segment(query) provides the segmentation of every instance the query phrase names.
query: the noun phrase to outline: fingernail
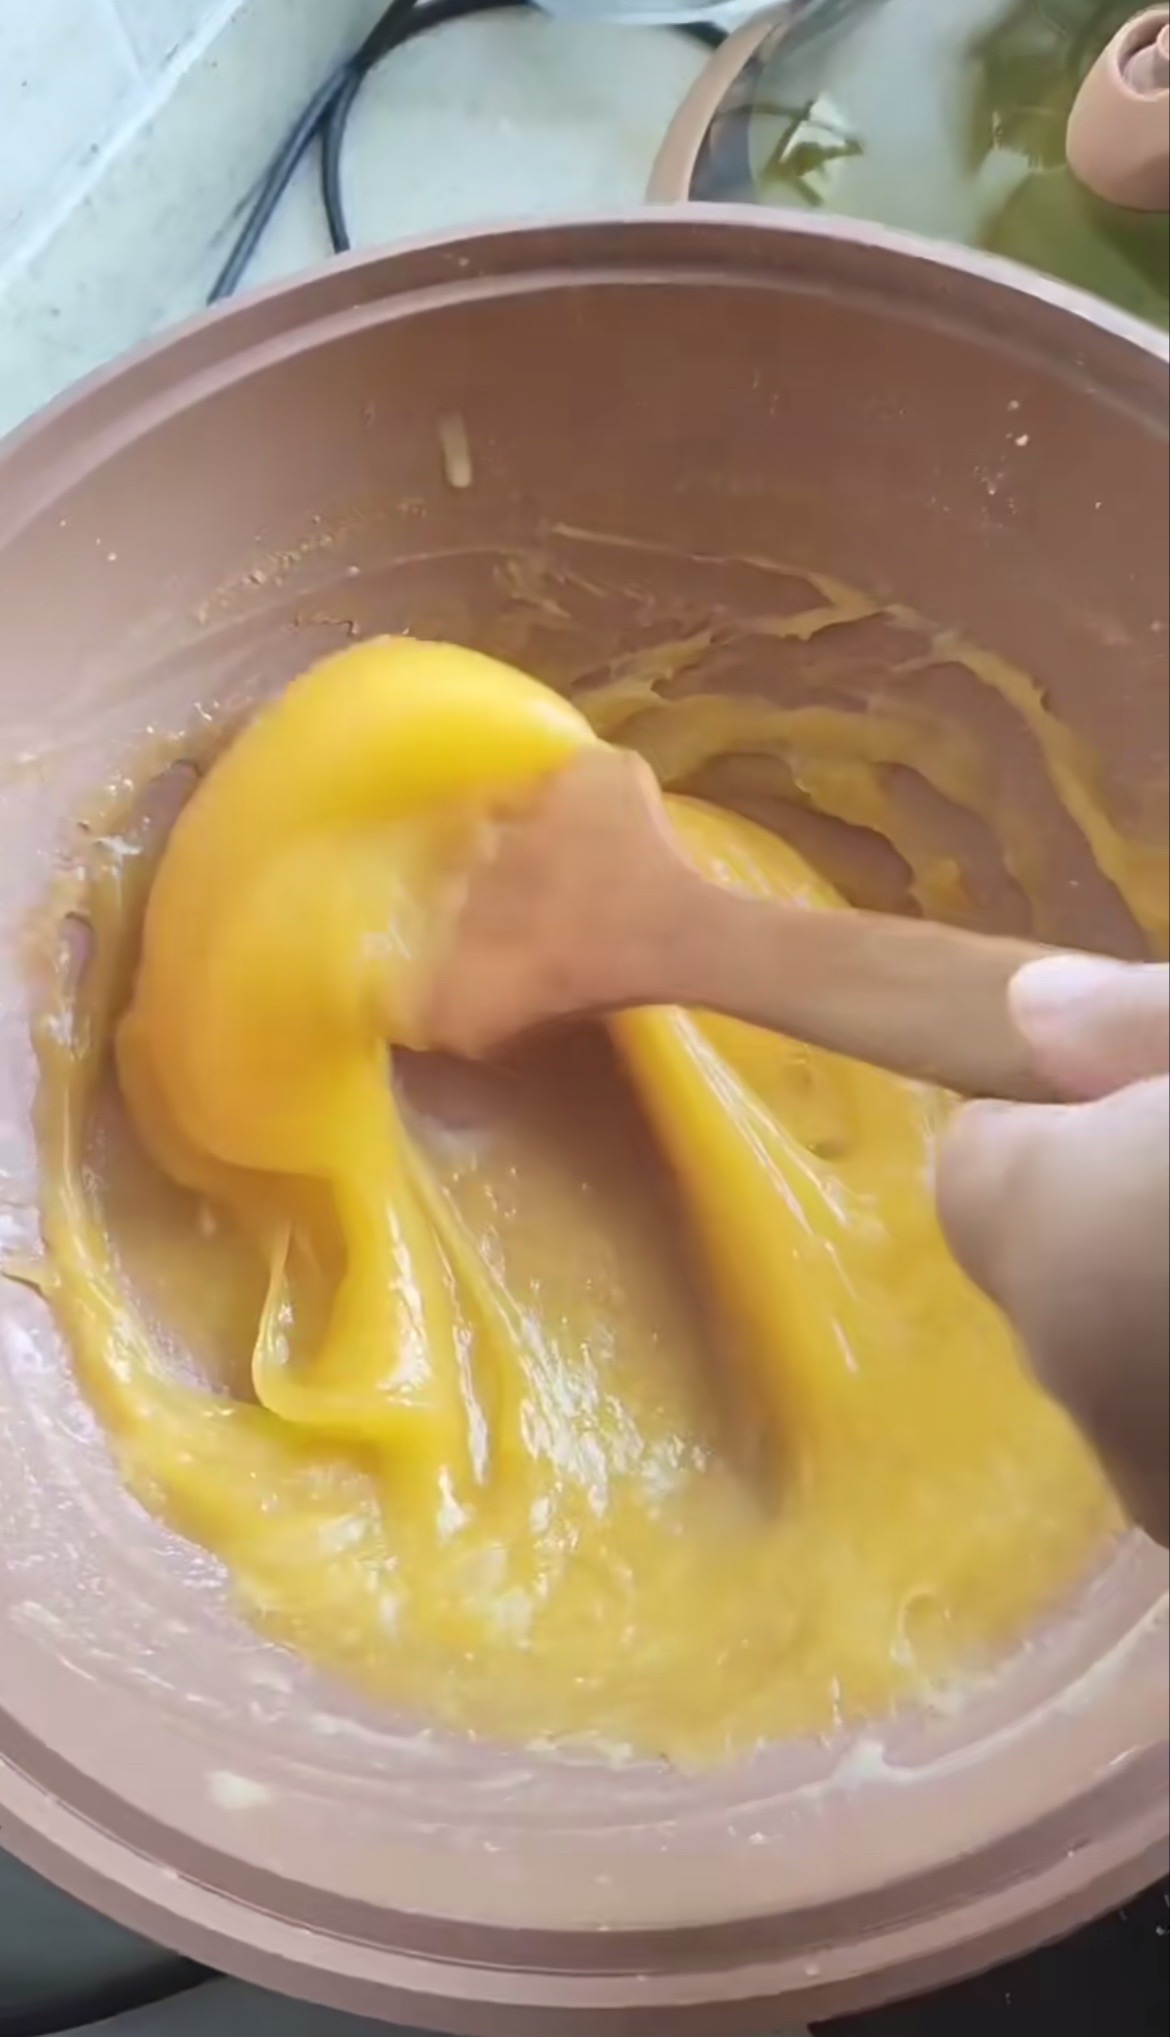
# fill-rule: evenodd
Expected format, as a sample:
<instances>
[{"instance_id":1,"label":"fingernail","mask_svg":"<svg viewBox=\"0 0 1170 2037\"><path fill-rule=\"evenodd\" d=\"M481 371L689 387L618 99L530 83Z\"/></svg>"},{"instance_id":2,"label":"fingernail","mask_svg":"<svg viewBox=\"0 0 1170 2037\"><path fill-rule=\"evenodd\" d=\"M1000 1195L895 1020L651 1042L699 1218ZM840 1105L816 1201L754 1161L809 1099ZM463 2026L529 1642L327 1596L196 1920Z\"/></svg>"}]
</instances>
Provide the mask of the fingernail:
<instances>
[{"instance_id":1,"label":"fingernail","mask_svg":"<svg viewBox=\"0 0 1170 2037\"><path fill-rule=\"evenodd\" d=\"M1029 963L1020 969L1010 984L1009 997L1014 1020L1026 1037L1041 1047L1061 1043L1071 1034L1078 1037L1084 1025L1127 972L1128 965L1107 959L1075 955L1059 955Z\"/></svg>"}]
</instances>

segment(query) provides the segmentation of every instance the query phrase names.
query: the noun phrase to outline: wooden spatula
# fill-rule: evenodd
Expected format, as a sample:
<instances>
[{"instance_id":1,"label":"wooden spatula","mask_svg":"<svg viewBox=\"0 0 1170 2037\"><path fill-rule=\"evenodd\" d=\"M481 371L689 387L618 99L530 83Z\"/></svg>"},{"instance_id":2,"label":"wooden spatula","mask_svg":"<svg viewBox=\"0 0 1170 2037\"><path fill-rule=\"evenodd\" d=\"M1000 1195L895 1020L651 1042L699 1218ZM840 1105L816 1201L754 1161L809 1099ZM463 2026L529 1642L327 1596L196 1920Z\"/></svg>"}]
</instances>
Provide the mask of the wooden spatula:
<instances>
[{"instance_id":1,"label":"wooden spatula","mask_svg":"<svg viewBox=\"0 0 1170 2037\"><path fill-rule=\"evenodd\" d=\"M432 1045L475 1059L548 1022L648 1006L682 1006L723 1014L964 1094L1027 1101L1052 1099L1011 1019L1007 986L1023 964L1055 951L1021 941L860 911L816 911L764 900L704 879L682 853L650 768L629 753L600 748L586 753L548 781L524 812L489 823L430 983L424 1033Z\"/></svg>"}]
</instances>

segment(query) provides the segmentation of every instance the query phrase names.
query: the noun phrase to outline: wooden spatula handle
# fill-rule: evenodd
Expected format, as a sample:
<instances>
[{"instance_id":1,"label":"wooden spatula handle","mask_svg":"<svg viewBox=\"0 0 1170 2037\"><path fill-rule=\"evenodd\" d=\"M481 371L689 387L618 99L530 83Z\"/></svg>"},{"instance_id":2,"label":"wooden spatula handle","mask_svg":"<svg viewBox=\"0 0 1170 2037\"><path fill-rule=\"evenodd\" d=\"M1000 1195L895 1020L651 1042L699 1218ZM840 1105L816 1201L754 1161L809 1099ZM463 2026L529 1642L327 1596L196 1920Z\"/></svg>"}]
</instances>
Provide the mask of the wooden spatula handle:
<instances>
[{"instance_id":1,"label":"wooden spatula handle","mask_svg":"<svg viewBox=\"0 0 1170 2037\"><path fill-rule=\"evenodd\" d=\"M963 1094L1024 1101L1051 1099L1011 1018L1008 985L1022 965L1053 952L1021 941L881 915L796 908L712 882L686 857L650 769L635 756L598 746L544 783L523 813L493 825L433 979L420 1033L432 1045L472 1056L494 1051L530 1027L646 1006L679 1006L716 1012Z\"/></svg>"},{"instance_id":2,"label":"wooden spatula handle","mask_svg":"<svg viewBox=\"0 0 1170 2037\"><path fill-rule=\"evenodd\" d=\"M1053 1093L1033 1068L1026 1045L1013 1023L1008 994L1011 979L1024 964L1055 952L1024 941L869 913L798 910L729 891L695 876L676 912L661 1001L719 1012L962 1094L1022 1101L1051 1101Z\"/></svg>"}]
</instances>

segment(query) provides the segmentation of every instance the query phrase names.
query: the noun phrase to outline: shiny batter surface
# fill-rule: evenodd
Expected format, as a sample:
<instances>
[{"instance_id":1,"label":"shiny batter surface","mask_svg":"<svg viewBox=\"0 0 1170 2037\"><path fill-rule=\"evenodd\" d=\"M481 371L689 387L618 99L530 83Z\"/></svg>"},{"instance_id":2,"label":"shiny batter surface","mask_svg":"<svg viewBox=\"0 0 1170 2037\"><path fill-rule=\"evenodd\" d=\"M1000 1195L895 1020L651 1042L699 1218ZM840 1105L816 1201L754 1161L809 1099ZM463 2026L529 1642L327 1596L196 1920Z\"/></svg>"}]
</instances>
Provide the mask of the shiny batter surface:
<instances>
[{"instance_id":1,"label":"shiny batter surface","mask_svg":"<svg viewBox=\"0 0 1170 2037\"><path fill-rule=\"evenodd\" d=\"M883 1709L989 1665L1079 1578L1116 1519L1099 1474L1068 1424L1026 1380L1004 1324L950 1262L932 1212L930 1160L946 1098L723 1020L655 1010L526 1048L497 1069L464 1069L426 1055L416 1016L429 922L483 808L597 739L578 710L518 673L468 652L402 640L364 644L308 674L236 738L183 809L154 876L149 838L91 858L86 906L97 940L80 995L61 989L41 1026L44 1219L52 1296L130 1484L146 1505L223 1559L247 1613L275 1637L409 1711L481 1732L702 1761ZM670 804L691 855L720 880L824 908L840 902L790 847L751 823L691 800ZM813 736L826 807L879 823L867 760L835 755L831 709L786 718L789 769ZM699 762L735 747L746 704L681 703L669 726ZM617 729L649 699L618 688L598 720ZM913 740L874 717L870 745ZM133 1132L109 1078L111 1041ZM1099 860L1125 858L1108 833Z\"/></svg>"}]
</instances>

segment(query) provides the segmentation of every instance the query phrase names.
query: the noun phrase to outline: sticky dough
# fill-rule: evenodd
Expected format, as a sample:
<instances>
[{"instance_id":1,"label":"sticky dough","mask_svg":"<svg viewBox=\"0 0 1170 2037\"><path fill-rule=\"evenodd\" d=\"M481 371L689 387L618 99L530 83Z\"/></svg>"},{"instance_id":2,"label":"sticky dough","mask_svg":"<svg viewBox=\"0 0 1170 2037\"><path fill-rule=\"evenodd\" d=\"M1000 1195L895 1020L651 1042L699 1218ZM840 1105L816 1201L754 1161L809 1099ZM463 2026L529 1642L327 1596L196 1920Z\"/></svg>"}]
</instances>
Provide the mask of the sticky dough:
<instances>
[{"instance_id":1,"label":"sticky dough","mask_svg":"<svg viewBox=\"0 0 1170 2037\"><path fill-rule=\"evenodd\" d=\"M458 868L483 805L533 781L597 736L576 708L515 671L462 649L388 640L350 649L298 682L229 746L180 815L151 886L138 950L145 863L112 858L90 887L96 949L78 1022L42 1026L44 1213L54 1300L129 1483L147 1505L222 1559L248 1616L281 1641L409 1712L524 1742L575 1739L691 1763L878 1711L990 1663L1080 1577L1117 1520L1083 1444L1025 1376L1005 1325L949 1260L932 1212L930 1156L949 1105L942 1096L731 1023L676 1011L644 1012L523 1051L493 1071L464 1070L426 1055L416 996L437 889ZM672 799L670 812L692 855L718 880L829 910L840 901L791 848L759 826L696 801ZM708 757L735 745L742 702L692 713L688 740ZM102 1087L111 1036L133 1138Z\"/></svg>"}]
</instances>

